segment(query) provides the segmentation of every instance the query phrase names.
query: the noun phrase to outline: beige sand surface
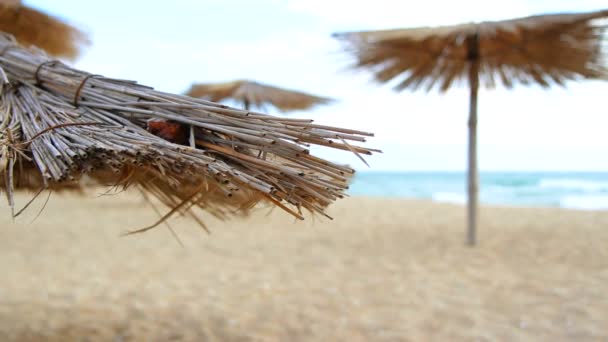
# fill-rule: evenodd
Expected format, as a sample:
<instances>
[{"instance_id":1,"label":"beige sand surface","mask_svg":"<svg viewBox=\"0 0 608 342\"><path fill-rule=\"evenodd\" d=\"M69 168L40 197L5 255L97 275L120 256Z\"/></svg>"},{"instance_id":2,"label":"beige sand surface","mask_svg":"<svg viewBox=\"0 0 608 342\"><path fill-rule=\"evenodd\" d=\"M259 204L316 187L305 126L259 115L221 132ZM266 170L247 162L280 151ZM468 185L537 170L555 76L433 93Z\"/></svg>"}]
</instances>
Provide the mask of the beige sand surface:
<instances>
[{"instance_id":1,"label":"beige sand surface","mask_svg":"<svg viewBox=\"0 0 608 342\"><path fill-rule=\"evenodd\" d=\"M268 217L265 209L249 219L222 223L209 219L213 232L208 236L185 218L171 221L185 246L180 246L165 227L139 236L119 237L120 232L155 221L156 215L135 196L125 195L95 199L90 195L84 198L55 196L37 222L29 224L43 200L37 202L24 218L12 224L5 203L0 209L0 340L97 340L120 341L136 340L351 341L470 341L559 340L584 341L608 339L608 213L541 209L482 208L480 246L472 250L464 246L464 211L462 207L428 202L390 199L352 198L340 202L331 209L335 221L318 219L296 224L289 216L275 209Z\"/></svg>"}]
</instances>

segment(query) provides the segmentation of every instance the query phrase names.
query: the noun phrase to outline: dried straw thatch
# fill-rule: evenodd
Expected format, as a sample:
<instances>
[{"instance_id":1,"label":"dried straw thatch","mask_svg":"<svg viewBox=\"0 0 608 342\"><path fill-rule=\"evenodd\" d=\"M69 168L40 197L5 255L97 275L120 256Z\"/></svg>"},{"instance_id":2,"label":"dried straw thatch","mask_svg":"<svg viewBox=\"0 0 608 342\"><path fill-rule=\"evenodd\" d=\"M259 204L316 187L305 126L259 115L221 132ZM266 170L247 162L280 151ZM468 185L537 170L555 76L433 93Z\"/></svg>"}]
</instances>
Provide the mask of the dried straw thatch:
<instances>
[{"instance_id":1,"label":"dried straw thatch","mask_svg":"<svg viewBox=\"0 0 608 342\"><path fill-rule=\"evenodd\" d=\"M536 83L545 87L553 83L563 84L566 80L576 80L582 78L597 78L606 72L601 48L602 32L605 27L593 20L608 17L608 10L588 13L543 15L503 21L430 28L429 27L334 34L338 38L345 41L347 50L356 56L356 67L372 69L377 80L383 83L398 78L397 90L424 88L429 91L435 86L445 92L457 79L467 80L472 59L478 60L480 77L486 87L494 87L497 80L510 89L517 80L524 84Z\"/></svg>"},{"instance_id":2,"label":"dried straw thatch","mask_svg":"<svg viewBox=\"0 0 608 342\"><path fill-rule=\"evenodd\" d=\"M21 1L11 0L2 0L0 3L0 31L12 34L21 44L26 46L33 45L45 50L49 54L58 57L73 59L77 57L82 46L88 44L88 39L85 34L76 28L64 22L57 18L21 4Z\"/></svg>"},{"instance_id":3,"label":"dried straw thatch","mask_svg":"<svg viewBox=\"0 0 608 342\"><path fill-rule=\"evenodd\" d=\"M215 102L219 102L223 100L230 99L243 103L245 109L255 108L260 109L264 109L267 105L271 105L283 112L308 109L319 104L326 104L332 101L331 99L317 96L298 91L281 88L246 80L238 80L236 81L221 83L201 83L192 85L190 89L186 94L193 97L203 98Z\"/></svg>"},{"instance_id":4,"label":"dried straw thatch","mask_svg":"<svg viewBox=\"0 0 608 342\"><path fill-rule=\"evenodd\" d=\"M8 35L0 37L0 72L5 75L0 95L0 175L5 181L3 187L13 208L13 192L20 189L79 188L84 174L94 181L125 188L135 184L173 209L168 214L189 212L192 207L199 207L220 217L233 213L241 213L261 200L279 206L301 220L303 209L324 214L324 208L343 195L354 169L310 155L308 146L313 144L351 151L357 154L371 154L373 150L353 145L347 141L363 142L370 133L313 124L311 120L279 118L263 114L235 109L200 99L161 92L134 82L107 78L71 68L60 62L49 60L42 52L18 46Z\"/></svg>"},{"instance_id":5,"label":"dried straw thatch","mask_svg":"<svg viewBox=\"0 0 608 342\"><path fill-rule=\"evenodd\" d=\"M604 35L605 25L599 19L608 17L608 10L587 13L543 15L503 21L432 28L418 28L334 34L337 38L345 41L346 49L356 57L355 67L372 70L377 80L381 82L397 80L396 90L424 88L428 91L437 86L442 92L448 90L456 80L467 80L471 89L469 126L468 225L468 244L475 245L476 238L478 178L476 150L477 96L480 79L486 87L493 88L498 81L509 88L515 83L529 84L534 83L546 87L554 83L562 85L568 80L595 79L606 79L607 75Z\"/></svg>"}]
</instances>

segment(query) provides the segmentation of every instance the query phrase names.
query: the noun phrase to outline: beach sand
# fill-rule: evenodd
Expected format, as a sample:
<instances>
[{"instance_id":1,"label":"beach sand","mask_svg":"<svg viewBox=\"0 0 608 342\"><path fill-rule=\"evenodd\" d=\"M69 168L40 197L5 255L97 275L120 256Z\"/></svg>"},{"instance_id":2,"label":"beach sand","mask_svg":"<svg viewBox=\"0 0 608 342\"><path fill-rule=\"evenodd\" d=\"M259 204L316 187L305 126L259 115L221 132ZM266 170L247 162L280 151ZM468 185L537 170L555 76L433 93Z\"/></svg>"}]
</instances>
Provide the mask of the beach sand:
<instances>
[{"instance_id":1,"label":"beach sand","mask_svg":"<svg viewBox=\"0 0 608 342\"><path fill-rule=\"evenodd\" d=\"M249 218L222 222L206 217L212 232L209 236L185 217L170 221L185 246L180 245L165 226L141 235L120 237L128 229L139 228L156 220L158 216L134 194L97 198L89 194L83 197L54 195L39 219L30 224L45 198L41 198L15 224L10 220L6 204L0 205L0 340L97 340L120 341L140 340L295 341L406 341L607 340L608 332L608 212L482 207L478 248L465 247L464 207L423 201L355 197L340 201L329 210L336 220L313 218L298 222L280 210L261 209ZM19 200L22 204L30 197L20 194Z\"/></svg>"}]
</instances>

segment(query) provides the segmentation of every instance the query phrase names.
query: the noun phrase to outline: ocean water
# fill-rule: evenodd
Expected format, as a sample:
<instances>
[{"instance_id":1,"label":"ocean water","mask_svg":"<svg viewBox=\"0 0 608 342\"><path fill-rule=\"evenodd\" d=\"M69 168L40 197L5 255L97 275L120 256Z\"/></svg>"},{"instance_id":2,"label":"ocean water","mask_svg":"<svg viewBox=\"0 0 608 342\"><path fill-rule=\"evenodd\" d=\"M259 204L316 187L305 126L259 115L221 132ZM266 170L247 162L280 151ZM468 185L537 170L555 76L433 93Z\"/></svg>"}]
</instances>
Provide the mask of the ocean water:
<instances>
[{"instance_id":1,"label":"ocean water","mask_svg":"<svg viewBox=\"0 0 608 342\"><path fill-rule=\"evenodd\" d=\"M562 207L566 208L595 210L600 209L608 209L608 172L480 172L480 202L484 204L518 206ZM357 172L349 191L350 195L357 195L429 199L439 202L446 202L464 204L466 200L466 174L462 172Z\"/></svg>"}]
</instances>

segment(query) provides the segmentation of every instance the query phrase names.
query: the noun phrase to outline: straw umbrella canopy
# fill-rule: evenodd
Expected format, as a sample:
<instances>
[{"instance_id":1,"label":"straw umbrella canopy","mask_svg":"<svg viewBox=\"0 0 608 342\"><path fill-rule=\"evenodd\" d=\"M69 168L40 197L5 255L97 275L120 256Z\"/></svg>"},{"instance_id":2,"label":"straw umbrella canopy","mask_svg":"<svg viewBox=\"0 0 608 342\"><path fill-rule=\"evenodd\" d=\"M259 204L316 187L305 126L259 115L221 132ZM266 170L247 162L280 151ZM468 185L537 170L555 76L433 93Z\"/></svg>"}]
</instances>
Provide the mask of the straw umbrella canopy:
<instances>
[{"instance_id":1,"label":"straw umbrella canopy","mask_svg":"<svg viewBox=\"0 0 608 342\"><path fill-rule=\"evenodd\" d=\"M217 83L200 83L192 85L186 94L193 97L204 98L210 101L217 102L229 99L243 103L243 108L248 110L252 108L262 110L269 105L273 106L282 112L298 110L305 110L320 104L326 104L332 101L331 99L293 90L281 88L247 80L236 80L236 81Z\"/></svg>"},{"instance_id":2,"label":"straw umbrella canopy","mask_svg":"<svg viewBox=\"0 0 608 342\"><path fill-rule=\"evenodd\" d=\"M86 35L81 31L57 18L30 7L23 5L21 0L0 0L0 31L12 34L21 44L26 46L33 45L45 50L49 55L71 59L76 58L80 52L80 48L88 43Z\"/></svg>"},{"instance_id":3,"label":"straw umbrella canopy","mask_svg":"<svg viewBox=\"0 0 608 342\"><path fill-rule=\"evenodd\" d=\"M39 50L22 47L7 35L0 35L0 177L3 181L0 187L6 194L14 216L21 212L15 211L14 192L19 190L78 189L83 187L83 176L122 189L134 186L155 197L170 208L168 213L148 228L155 226L174 214L194 215L192 209L198 207L221 218L244 213L259 201L279 207L299 219L303 219L303 210L326 215L325 207L343 196L354 169L311 155L309 145L318 145L368 155L376 150L356 146L372 133L315 124L312 120L283 118L237 109L200 99L158 91L132 81L107 78L72 68L58 61L51 60Z\"/></svg>"},{"instance_id":4,"label":"straw umbrella canopy","mask_svg":"<svg viewBox=\"0 0 608 342\"><path fill-rule=\"evenodd\" d=\"M424 88L428 91L435 88L445 93L457 80L466 80L470 88L470 97L468 167L468 229L467 240L470 245L476 244L477 204L478 200L477 139L476 133L477 119L477 94L480 81L488 88L493 88L498 82L510 89L515 83L536 84L545 87L555 84L563 85L567 80L600 79L606 72L602 46L604 26L596 20L608 16L608 10L587 13L542 15L504 21L476 23L432 28L427 27L363 32L339 33L334 36L345 42L345 49L356 57L355 67L372 70L377 80L381 82L397 80L396 91Z\"/></svg>"}]
</instances>

